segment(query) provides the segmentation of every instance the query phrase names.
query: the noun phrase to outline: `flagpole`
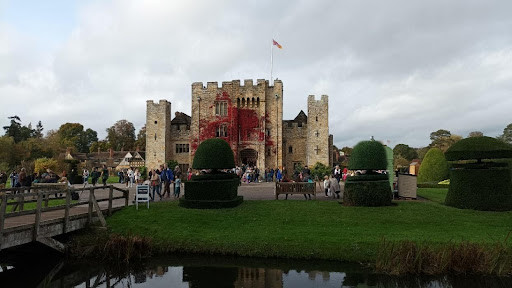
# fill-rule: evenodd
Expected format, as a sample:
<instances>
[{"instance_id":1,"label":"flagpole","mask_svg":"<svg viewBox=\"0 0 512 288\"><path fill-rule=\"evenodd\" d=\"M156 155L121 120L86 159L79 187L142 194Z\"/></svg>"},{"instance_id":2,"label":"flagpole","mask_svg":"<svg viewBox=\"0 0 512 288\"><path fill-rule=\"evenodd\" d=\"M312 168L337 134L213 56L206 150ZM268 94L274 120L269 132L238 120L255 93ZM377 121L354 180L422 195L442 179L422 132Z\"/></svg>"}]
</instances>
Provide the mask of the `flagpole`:
<instances>
[{"instance_id":1,"label":"flagpole","mask_svg":"<svg viewBox=\"0 0 512 288\"><path fill-rule=\"evenodd\" d=\"M274 45L272 40L271 45L271 55L270 60L271 64L270 75L269 86L272 86L272 81L273 59L273 47Z\"/></svg>"}]
</instances>

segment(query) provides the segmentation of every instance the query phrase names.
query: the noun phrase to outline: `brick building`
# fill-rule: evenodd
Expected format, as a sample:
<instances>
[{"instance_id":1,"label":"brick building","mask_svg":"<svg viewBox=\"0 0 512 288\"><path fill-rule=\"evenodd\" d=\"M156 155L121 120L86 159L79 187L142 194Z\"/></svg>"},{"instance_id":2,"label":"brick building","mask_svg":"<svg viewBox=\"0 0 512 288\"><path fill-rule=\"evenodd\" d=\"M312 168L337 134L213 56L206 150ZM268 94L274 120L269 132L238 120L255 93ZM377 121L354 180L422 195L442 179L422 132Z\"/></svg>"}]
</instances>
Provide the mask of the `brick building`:
<instances>
[{"instance_id":1,"label":"brick building","mask_svg":"<svg viewBox=\"0 0 512 288\"><path fill-rule=\"evenodd\" d=\"M329 133L328 112L328 95L322 95L319 101L311 94L307 99L309 117L302 110L294 120L283 120L283 82L277 79L271 87L268 81L259 79L255 86L252 80L245 80L243 85L237 80L222 83L220 88L216 82L208 82L205 87L201 82L192 83L191 116L177 111L171 120L171 103L166 100L161 100L157 103L147 100L146 125L146 166L151 169L169 160L176 160L185 170L191 164L196 149L202 141L215 137L225 139L234 151L236 165L248 164L262 168L286 167L289 173L295 165L307 165L312 166L317 162L332 166L332 137Z\"/></svg>"}]
</instances>

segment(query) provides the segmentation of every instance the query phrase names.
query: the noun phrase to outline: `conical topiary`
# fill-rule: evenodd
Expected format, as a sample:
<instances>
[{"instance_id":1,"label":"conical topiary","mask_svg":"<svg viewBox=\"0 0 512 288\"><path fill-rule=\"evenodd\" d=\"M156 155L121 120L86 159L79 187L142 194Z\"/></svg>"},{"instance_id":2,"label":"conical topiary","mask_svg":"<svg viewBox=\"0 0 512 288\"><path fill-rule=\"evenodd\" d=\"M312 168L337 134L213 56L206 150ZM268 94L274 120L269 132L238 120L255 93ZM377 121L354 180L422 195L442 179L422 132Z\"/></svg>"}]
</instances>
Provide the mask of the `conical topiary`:
<instances>
[{"instance_id":1,"label":"conical topiary","mask_svg":"<svg viewBox=\"0 0 512 288\"><path fill-rule=\"evenodd\" d=\"M421 164L418 175L418 179L417 179L419 183L428 182L439 182L448 178L449 174L448 165L446 160L444 154L441 149L437 148L431 148L426 154Z\"/></svg>"}]
</instances>

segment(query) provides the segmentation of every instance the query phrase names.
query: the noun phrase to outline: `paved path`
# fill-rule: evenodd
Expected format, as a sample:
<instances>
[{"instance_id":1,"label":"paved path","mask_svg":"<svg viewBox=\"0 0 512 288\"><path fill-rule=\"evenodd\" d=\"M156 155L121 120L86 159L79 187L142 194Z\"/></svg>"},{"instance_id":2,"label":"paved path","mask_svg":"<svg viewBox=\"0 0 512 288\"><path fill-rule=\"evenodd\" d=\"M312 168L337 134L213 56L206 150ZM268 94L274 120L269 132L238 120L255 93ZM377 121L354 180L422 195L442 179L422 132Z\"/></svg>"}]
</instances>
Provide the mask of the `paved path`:
<instances>
[{"instance_id":1,"label":"paved path","mask_svg":"<svg viewBox=\"0 0 512 288\"><path fill-rule=\"evenodd\" d=\"M263 182L261 183L250 183L248 184L244 183L239 187L238 191L238 195L243 196L245 200L275 200L275 196L274 191L275 187L275 183L269 183ZM317 200L324 201L335 201L338 200L331 197L324 197L323 187L317 186ZM304 200L304 196L299 194L289 195L287 199L294 200ZM130 193L130 198L129 205L132 205L132 201L130 201L134 199L135 190L135 186L131 188L128 188ZM97 198L99 194L103 198L108 198L108 192L107 190L104 192L94 192ZM127 189L126 185L122 184L112 184L118 188ZM176 199L171 196L170 198L165 197L162 201L175 201ZM85 201L89 195L85 193L80 197ZM344 188L344 183L340 181L342 193ZM183 196L184 192L184 187L182 183L181 196ZM279 199L285 199L285 195L279 195ZM76 185L76 187L84 187L81 185ZM171 184L171 191L173 190L173 186ZM104 195L100 194L102 193L107 193ZM158 195L156 198L158 199Z\"/></svg>"}]
</instances>

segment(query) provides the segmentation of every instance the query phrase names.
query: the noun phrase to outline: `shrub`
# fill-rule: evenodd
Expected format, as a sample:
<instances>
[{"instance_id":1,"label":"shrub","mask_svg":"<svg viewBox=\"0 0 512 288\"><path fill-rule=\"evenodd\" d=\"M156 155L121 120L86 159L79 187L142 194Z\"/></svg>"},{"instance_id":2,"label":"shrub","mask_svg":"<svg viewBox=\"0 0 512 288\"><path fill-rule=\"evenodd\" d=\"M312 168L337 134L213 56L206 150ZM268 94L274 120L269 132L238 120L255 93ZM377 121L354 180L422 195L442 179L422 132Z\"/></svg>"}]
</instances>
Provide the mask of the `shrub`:
<instances>
[{"instance_id":1,"label":"shrub","mask_svg":"<svg viewBox=\"0 0 512 288\"><path fill-rule=\"evenodd\" d=\"M461 140L451 146L446 153L446 159L450 161L464 160L477 159L475 160L488 159L512 158L512 145L506 143L494 138L483 136L481 137L472 137Z\"/></svg>"},{"instance_id":2,"label":"shrub","mask_svg":"<svg viewBox=\"0 0 512 288\"><path fill-rule=\"evenodd\" d=\"M386 152L384 146L380 142L376 141L362 141L357 144L353 149L349 162L348 169L353 170L386 170L388 165Z\"/></svg>"},{"instance_id":3,"label":"shrub","mask_svg":"<svg viewBox=\"0 0 512 288\"><path fill-rule=\"evenodd\" d=\"M387 177L385 180L367 181L353 181L349 178L345 184L345 189L343 195L343 204L347 206L365 206L369 207L382 206L387 206L391 205L392 198L392 194Z\"/></svg>"},{"instance_id":4,"label":"shrub","mask_svg":"<svg viewBox=\"0 0 512 288\"><path fill-rule=\"evenodd\" d=\"M387 175L373 173L373 170L386 170L388 165L386 151L383 145L376 141L364 141L357 144L354 148L352 152L349 164L349 169L354 170L367 170L367 174L359 175L347 178L343 198L343 204L349 206L380 206L391 205L392 197L391 189Z\"/></svg>"},{"instance_id":5,"label":"shrub","mask_svg":"<svg viewBox=\"0 0 512 288\"><path fill-rule=\"evenodd\" d=\"M451 171L451 176L449 188L445 201L446 205L464 209L469 209L493 211L503 211L512 210L512 183L509 169L505 168L493 168L491 169L455 169Z\"/></svg>"},{"instance_id":6,"label":"shrub","mask_svg":"<svg viewBox=\"0 0 512 288\"><path fill-rule=\"evenodd\" d=\"M444 155L440 148L431 148L427 153L424 158L419 170L418 179L418 183L427 182L438 182L447 179L449 174L448 165Z\"/></svg>"},{"instance_id":7,"label":"shrub","mask_svg":"<svg viewBox=\"0 0 512 288\"><path fill-rule=\"evenodd\" d=\"M35 165L34 172L38 173L42 173L46 172L46 168L48 168L53 171L58 171L56 170L58 167L58 161L52 158L39 158L35 160Z\"/></svg>"},{"instance_id":8,"label":"shrub","mask_svg":"<svg viewBox=\"0 0 512 288\"><path fill-rule=\"evenodd\" d=\"M311 171L311 175L313 179L317 179L315 178L318 177L318 179L323 179L325 175L326 176L327 176L331 174L331 168L319 162L318 162L312 167Z\"/></svg>"},{"instance_id":9,"label":"shrub","mask_svg":"<svg viewBox=\"0 0 512 288\"><path fill-rule=\"evenodd\" d=\"M204 141L200 144L195 153L192 168L197 169L230 169L235 167L233 151L231 149L229 145L225 140L217 138L212 138Z\"/></svg>"}]
</instances>

